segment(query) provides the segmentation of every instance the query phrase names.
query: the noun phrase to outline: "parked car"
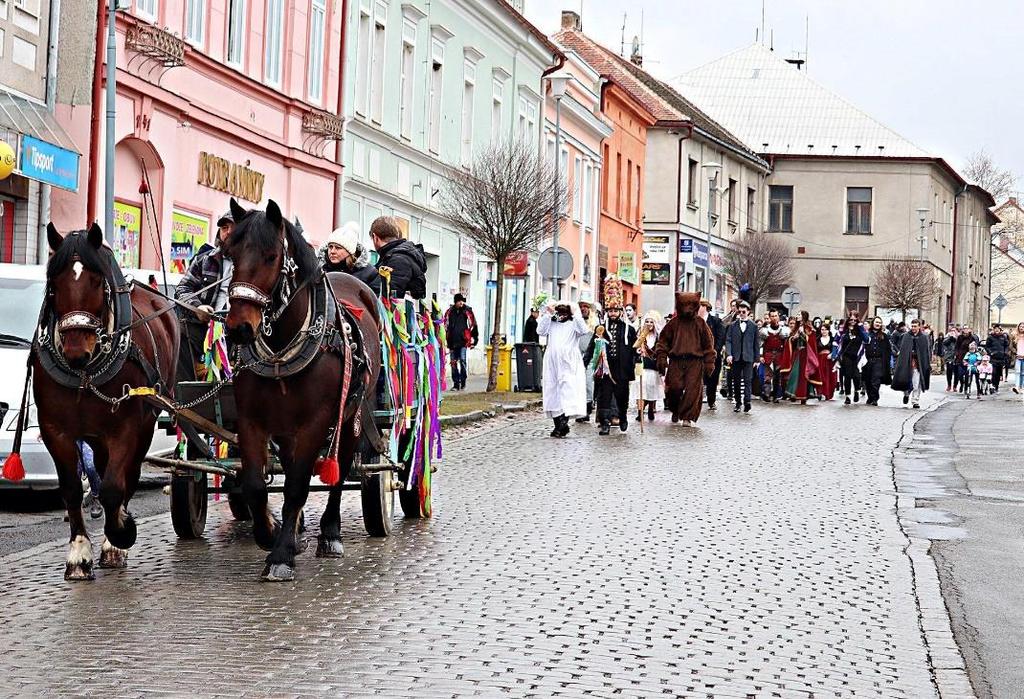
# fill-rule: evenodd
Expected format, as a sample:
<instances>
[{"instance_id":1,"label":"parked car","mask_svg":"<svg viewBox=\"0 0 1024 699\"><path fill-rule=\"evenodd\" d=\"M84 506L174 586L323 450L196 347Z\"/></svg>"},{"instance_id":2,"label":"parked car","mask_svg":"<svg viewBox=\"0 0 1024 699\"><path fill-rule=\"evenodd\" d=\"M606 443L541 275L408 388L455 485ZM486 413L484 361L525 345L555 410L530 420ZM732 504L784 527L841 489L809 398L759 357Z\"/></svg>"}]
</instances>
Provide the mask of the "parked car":
<instances>
[{"instance_id":1,"label":"parked car","mask_svg":"<svg viewBox=\"0 0 1024 699\"><path fill-rule=\"evenodd\" d=\"M0 464L11 451L20 408L29 352L45 290L45 267L40 265L0 264ZM36 408L30 391L28 409L28 426L23 435L21 454L26 473L25 480L13 482L0 479L0 488L56 489L59 485L54 464L40 437ZM152 453L166 453L175 447L175 438L167 436L162 430L157 430L151 449ZM139 283L145 283L150 274L156 274L158 279L162 279L160 273L149 270L125 270L126 277L130 276ZM181 275L168 275L168 284L172 290Z\"/></svg>"}]
</instances>

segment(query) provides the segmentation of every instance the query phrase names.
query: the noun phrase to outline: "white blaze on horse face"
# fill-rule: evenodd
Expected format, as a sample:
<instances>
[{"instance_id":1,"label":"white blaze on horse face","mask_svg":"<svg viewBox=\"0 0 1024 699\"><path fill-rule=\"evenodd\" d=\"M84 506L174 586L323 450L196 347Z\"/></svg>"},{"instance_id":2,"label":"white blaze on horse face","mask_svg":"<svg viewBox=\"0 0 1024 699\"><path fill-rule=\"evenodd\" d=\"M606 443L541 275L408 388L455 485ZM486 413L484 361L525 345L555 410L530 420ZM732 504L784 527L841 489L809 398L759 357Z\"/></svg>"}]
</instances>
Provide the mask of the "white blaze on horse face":
<instances>
[{"instance_id":1,"label":"white blaze on horse face","mask_svg":"<svg viewBox=\"0 0 1024 699\"><path fill-rule=\"evenodd\" d=\"M70 542L67 563L74 566L89 562L90 564L93 559L92 554L91 543L89 539L82 535L78 535Z\"/></svg>"},{"instance_id":2,"label":"white blaze on horse face","mask_svg":"<svg viewBox=\"0 0 1024 699\"><path fill-rule=\"evenodd\" d=\"M76 281L79 280L84 268L80 261L75 261L72 268L74 274L74 278Z\"/></svg>"}]
</instances>

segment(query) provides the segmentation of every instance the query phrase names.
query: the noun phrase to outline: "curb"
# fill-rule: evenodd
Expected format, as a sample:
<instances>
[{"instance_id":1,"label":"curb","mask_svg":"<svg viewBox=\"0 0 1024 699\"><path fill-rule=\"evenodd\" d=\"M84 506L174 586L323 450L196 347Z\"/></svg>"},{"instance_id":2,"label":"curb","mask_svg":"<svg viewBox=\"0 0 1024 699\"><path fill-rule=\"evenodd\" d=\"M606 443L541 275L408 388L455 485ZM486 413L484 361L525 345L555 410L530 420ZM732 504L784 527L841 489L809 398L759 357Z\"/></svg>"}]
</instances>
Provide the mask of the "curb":
<instances>
[{"instance_id":1,"label":"curb","mask_svg":"<svg viewBox=\"0 0 1024 699\"><path fill-rule=\"evenodd\" d=\"M493 404L492 410L479 410L457 415L441 416L440 423L442 427L462 425L486 420L505 413L519 413L542 405L542 399L537 399L522 403L514 404Z\"/></svg>"}]
</instances>

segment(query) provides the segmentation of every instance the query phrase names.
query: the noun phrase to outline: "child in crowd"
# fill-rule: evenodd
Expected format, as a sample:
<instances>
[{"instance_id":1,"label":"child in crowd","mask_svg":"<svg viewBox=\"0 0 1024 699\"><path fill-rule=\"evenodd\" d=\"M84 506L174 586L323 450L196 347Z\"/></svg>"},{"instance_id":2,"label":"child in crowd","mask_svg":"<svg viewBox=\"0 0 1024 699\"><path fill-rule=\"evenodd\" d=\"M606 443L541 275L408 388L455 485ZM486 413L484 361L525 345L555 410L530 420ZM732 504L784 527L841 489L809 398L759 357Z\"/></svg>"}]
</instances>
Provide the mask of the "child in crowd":
<instances>
[{"instance_id":1,"label":"child in crowd","mask_svg":"<svg viewBox=\"0 0 1024 699\"><path fill-rule=\"evenodd\" d=\"M990 362L990 355L984 354L978 366L978 375L979 391L981 395L989 395L993 370L993 366Z\"/></svg>"},{"instance_id":2,"label":"child in crowd","mask_svg":"<svg viewBox=\"0 0 1024 699\"><path fill-rule=\"evenodd\" d=\"M978 351L976 342L971 342L963 359L964 369L962 389L966 398L970 400L970 390L973 382L976 388L979 399L981 395L981 387L979 381L979 365L981 362L982 356Z\"/></svg>"}]
</instances>

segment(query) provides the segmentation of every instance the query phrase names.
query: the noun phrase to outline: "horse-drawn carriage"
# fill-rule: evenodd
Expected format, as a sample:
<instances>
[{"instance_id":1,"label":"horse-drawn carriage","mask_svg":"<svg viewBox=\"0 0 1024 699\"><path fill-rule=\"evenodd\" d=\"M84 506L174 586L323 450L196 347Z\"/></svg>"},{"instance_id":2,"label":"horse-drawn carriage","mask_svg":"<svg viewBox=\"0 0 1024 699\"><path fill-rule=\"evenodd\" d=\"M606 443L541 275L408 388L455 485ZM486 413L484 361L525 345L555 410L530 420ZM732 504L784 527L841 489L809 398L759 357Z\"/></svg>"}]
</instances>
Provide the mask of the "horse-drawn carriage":
<instances>
[{"instance_id":1,"label":"horse-drawn carriage","mask_svg":"<svg viewBox=\"0 0 1024 699\"><path fill-rule=\"evenodd\" d=\"M219 345L214 341L210 381L175 381L180 332L174 306L202 310L124 277L96 224L65 237L48 225L47 238L53 253L47 269L47 290L34 340L12 453L3 461L2 478L16 480L25 477L18 449L29 412L29 385L35 398L41 436L56 465L71 532L65 579L93 579L92 546L81 514L82 486L78 471L80 444L91 446L102 480L98 494L106 515L99 567L124 567L138 531L128 508L144 459L171 470L171 516L177 535L191 539L204 533L208 495L224 494L235 517L251 520L254 539L268 554L262 580L292 580L296 556L305 549L303 508L315 475L329 495L320 521L317 556L341 556L340 499L343 490L360 490L365 527L371 535L386 536L391 530L395 491L407 518L431 515L431 475L440 457L439 403L444 366L444 336L438 308L410 301L381 299L351 274L324 274L317 256L272 200L265 211L247 211L231 200L235 229L221 246L232 261L231 279L216 279L207 288L226 285L230 302ZM162 426L181 435L174 458L146 457L160 413ZM280 518L270 513L268 494L272 489L284 493Z\"/></svg>"}]
</instances>

